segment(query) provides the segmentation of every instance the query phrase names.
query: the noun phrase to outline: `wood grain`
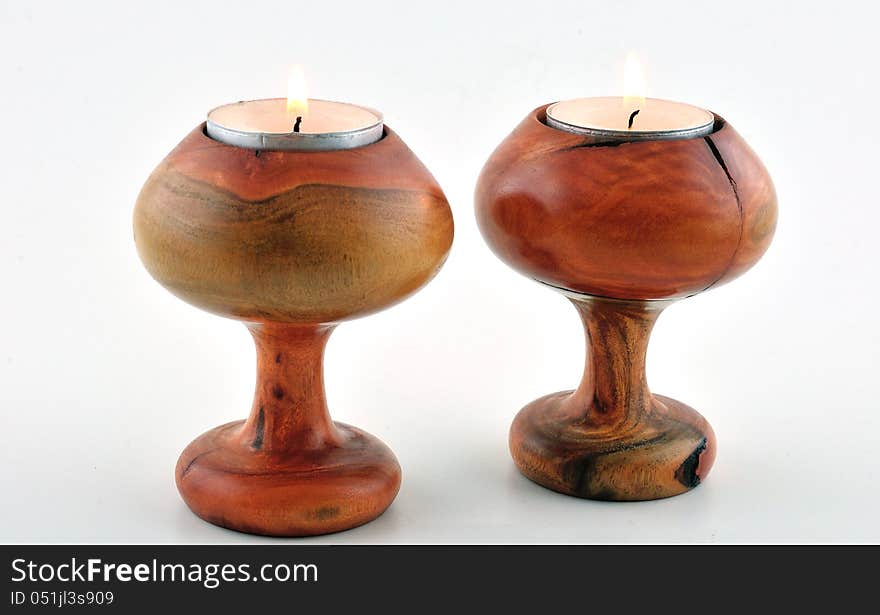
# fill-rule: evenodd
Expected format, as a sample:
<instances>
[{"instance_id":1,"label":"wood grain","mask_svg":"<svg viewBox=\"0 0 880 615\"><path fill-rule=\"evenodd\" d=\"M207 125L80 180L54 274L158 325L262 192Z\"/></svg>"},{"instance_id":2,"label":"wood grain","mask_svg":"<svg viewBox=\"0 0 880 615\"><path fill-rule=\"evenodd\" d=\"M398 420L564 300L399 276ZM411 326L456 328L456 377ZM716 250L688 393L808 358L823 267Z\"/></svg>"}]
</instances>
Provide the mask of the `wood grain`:
<instances>
[{"instance_id":1,"label":"wood grain","mask_svg":"<svg viewBox=\"0 0 880 615\"><path fill-rule=\"evenodd\" d=\"M704 138L609 143L551 128L543 123L545 106L532 112L494 152L479 177L475 198L477 220L486 241L499 258L521 273L551 285L585 294L626 299L682 298L732 279L753 265L768 247L776 225L776 198L772 183L761 162L729 124L717 117L714 133Z\"/></svg>"},{"instance_id":2,"label":"wood grain","mask_svg":"<svg viewBox=\"0 0 880 615\"><path fill-rule=\"evenodd\" d=\"M392 452L376 438L359 429L331 420L325 400L322 357L327 338L337 323L382 309L411 295L434 276L446 258L454 235L450 207L433 177L389 127L379 142L355 149L322 152L256 151L224 145L205 136L203 124L191 132L153 172L139 195L134 214L135 242L144 265L157 281L185 301L216 314L245 321L257 346L257 388L249 419L217 427L194 440L181 455L175 472L179 491L190 508L206 521L239 531L280 536L298 536L328 533L355 527L380 515L393 501L400 484L401 470Z\"/></svg>"},{"instance_id":3,"label":"wood grain","mask_svg":"<svg viewBox=\"0 0 880 615\"><path fill-rule=\"evenodd\" d=\"M361 525L377 517L390 505L398 491L402 473L395 456L381 441L362 430L331 420L325 398L322 369L323 350L333 326L249 325L257 346L257 387L250 418L220 426L200 436L183 451L176 468L177 489L193 512L211 523L244 532L281 536L300 536L329 533Z\"/></svg>"},{"instance_id":4,"label":"wood grain","mask_svg":"<svg viewBox=\"0 0 880 615\"><path fill-rule=\"evenodd\" d=\"M454 225L448 204L437 182L390 128L382 140L366 147L328 152L257 151L228 146L208 138L198 126L156 169L140 192L134 215L135 241L145 267L163 286L186 301L210 312L252 322L329 323L362 316L399 302L423 286L438 272L451 246Z\"/></svg>"},{"instance_id":5,"label":"wood grain","mask_svg":"<svg viewBox=\"0 0 880 615\"><path fill-rule=\"evenodd\" d=\"M587 338L587 357L582 381L578 389L546 396L527 405L516 417L510 430L510 449L517 466L526 476L544 486L570 495L601 500L645 500L673 496L694 488L706 477L714 461L716 449L715 436L709 424L693 409L673 399L652 394L648 388L645 373L645 357L649 336L655 320L668 302L643 302L590 298L572 299L582 318Z\"/></svg>"},{"instance_id":6,"label":"wood grain","mask_svg":"<svg viewBox=\"0 0 880 615\"><path fill-rule=\"evenodd\" d=\"M527 477L551 489L586 498L613 500L641 500L673 496L695 487L705 478L715 458L715 437L709 424L693 409L670 398L653 395L647 387L644 360L650 332L659 313L668 303L732 280L756 263L770 244L777 220L776 196L771 179L756 155L725 120L717 116L712 133L704 137L678 140L614 142L554 129L545 124L546 105L535 110L497 147L480 174L475 195L477 221L488 244L500 259L521 273L569 296L581 313L588 339L586 369L579 389L545 396L526 406L515 418L510 434L510 448L516 464Z\"/></svg>"}]
</instances>

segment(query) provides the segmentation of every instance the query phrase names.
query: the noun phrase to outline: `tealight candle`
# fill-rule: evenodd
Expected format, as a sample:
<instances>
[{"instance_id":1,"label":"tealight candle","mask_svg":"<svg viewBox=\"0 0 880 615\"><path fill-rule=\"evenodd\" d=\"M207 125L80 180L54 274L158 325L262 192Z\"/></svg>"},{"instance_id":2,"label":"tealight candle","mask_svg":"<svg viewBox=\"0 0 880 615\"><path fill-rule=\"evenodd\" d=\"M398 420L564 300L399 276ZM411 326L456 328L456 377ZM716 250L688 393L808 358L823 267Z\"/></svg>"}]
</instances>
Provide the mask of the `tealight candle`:
<instances>
[{"instance_id":1,"label":"tealight candle","mask_svg":"<svg viewBox=\"0 0 880 615\"><path fill-rule=\"evenodd\" d=\"M630 53L624 64L623 97L605 97L581 98L554 103L546 109L546 123L550 126L565 131L618 141L663 140L690 138L709 134L713 131L715 118L711 112L687 104L665 100L646 98L647 82L641 64L634 53Z\"/></svg>"},{"instance_id":2,"label":"tealight candle","mask_svg":"<svg viewBox=\"0 0 880 615\"><path fill-rule=\"evenodd\" d=\"M276 98L232 103L213 109L207 115L207 133L211 138L227 144L245 148L263 150L302 150L321 151L347 149L363 146L378 141L383 135L383 121L381 113L352 104L314 99L304 99L296 106L289 104L289 99Z\"/></svg>"},{"instance_id":3,"label":"tealight candle","mask_svg":"<svg viewBox=\"0 0 880 615\"><path fill-rule=\"evenodd\" d=\"M317 151L342 150L368 145L381 139L384 133L383 119L379 112L352 104L307 98L308 89L302 67L293 66L288 76L287 99L279 98L245 101L225 105L208 112L206 132L209 137L224 143L244 148L259 150Z\"/></svg>"},{"instance_id":4,"label":"tealight candle","mask_svg":"<svg viewBox=\"0 0 880 615\"><path fill-rule=\"evenodd\" d=\"M713 131L714 115L703 109L683 103L650 98L642 99L638 104L628 103L624 97L592 97L558 102L549 106L546 112L546 121L549 126L566 131L618 140L679 139L706 135Z\"/></svg>"}]
</instances>

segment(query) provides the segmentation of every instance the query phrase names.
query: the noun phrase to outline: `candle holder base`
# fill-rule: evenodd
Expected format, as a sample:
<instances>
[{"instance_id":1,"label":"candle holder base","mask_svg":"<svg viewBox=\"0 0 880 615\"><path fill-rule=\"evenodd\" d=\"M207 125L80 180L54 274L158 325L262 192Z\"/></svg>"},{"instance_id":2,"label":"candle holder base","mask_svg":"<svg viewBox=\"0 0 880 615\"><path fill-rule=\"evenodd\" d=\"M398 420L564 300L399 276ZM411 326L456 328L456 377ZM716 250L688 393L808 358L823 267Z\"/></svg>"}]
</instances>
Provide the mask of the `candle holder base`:
<instances>
[{"instance_id":1,"label":"candle holder base","mask_svg":"<svg viewBox=\"0 0 880 615\"><path fill-rule=\"evenodd\" d=\"M213 429L198 437L181 454L175 472L178 489L189 508L202 519L216 525L247 533L277 536L305 536L337 532L362 525L381 515L392 502L398 491L401 478L400 466L390 449L374 436L344 423L334 423L337 439L313 447L268 454L255 451L245 421L236 421Z\"/></svg>"},{"instance_id":2,"label":"candle holder base","mask_svg":"<svg viewBox=\"0 0 880 615\"><path fill-rule=\"evenodd\" d=\"M578 390L553 394L534 401L519 412L511 428L510 449L515 462L524 475L543 486L567 494L590 499L625 501L659 499L680 494L696 487L708 474L714 461L716 446L714 433L707 421L692 408L673 399L652 394L646 385L645 360L650 334L655 322L670 301L627 301L565 293L578 311L583 323L587 346L584 375Z\"/></svg>"},{"instance_id":3,"label":"candle holder base","mask_svg":"<svg viewBox=\"0 0 880 615\"><path fill-rule=\"evenodd\" d=\"M635 424L600 427L587 425L583 418L567 413L567 404L575 395L576 391L566 391L539 398L522 409L515 418L510 431L510 450L517 467L529 479L545 487L568 495L597 500L630 501L660 499L684 493L699 485L711 467L715 454L715 435L709 423L692 408L673 399L657 395L651 395L650 411L640 417Z\"/></svg>"}]
</instances>

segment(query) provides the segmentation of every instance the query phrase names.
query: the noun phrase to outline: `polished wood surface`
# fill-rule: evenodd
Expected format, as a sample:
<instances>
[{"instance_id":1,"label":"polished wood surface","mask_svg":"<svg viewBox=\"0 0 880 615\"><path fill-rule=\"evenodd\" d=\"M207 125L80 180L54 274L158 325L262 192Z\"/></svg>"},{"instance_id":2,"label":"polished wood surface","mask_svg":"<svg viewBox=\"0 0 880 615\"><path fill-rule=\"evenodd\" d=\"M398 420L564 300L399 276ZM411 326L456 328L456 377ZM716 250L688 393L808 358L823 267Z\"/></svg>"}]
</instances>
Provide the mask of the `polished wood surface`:
<instances>
[{"instance_id":1,"label":"polished wood surface","mask_svg":"<svg viewBox=\"0 0 880 615\"><path fill-rule=\"evenodd\" d=\"M595 298L582 298L572 300L582 317L587 339L587 356L582 381L577 390L552 394L534 401L519 412L510 430L510 450L517 465L526 476L544 486L574 496L606 500L645 500L673 496L694 488L705 478L712 466L716 451L715 436L708 422L690 407L670 398L652 394L648 388L645 373L645 358L648 340L654 322L668 302L656 301L624 301Z\"/></svg>"},{"instance_id":2,"label":"polished wood surface","mask_svg":"<svg viewBox=\"0 0 880 615\"><path fill-rule=\"evenodd\" d=\"M454 225L446 199L432 176L390 128L381 141L362 148L323 152L272 151L262 152L229 146L210 139L198 126L170 153L149 178L139 196L134 215L135 241L144 265L160 283L185 301L214 313L252 322L330 323L357 317L385 308L415 292L437 273L451 246Z\"/></svg>"},{"instance_id":3,"label":"polished wood surface","mask_svg":"<svg viewBox=\"0 0 880 615\"><path fill-rule=\"evenodd\" d=\"M727 122L717 116L711 135L679 140L616 142L557 130L544 124L546 106L534 110L493 153L480 175L475 195L477 220L484 238L497 256L516 270L570 297L580 312L587 336L587 363L580 388L539 398L519 411L510 432L511 454L522 473L543 486L571 495L603 500L640 500L668 497L694 488L707 476L716 455L715 436L706 420L686 404L649 392L645 376L645 353L653 321L669 303L733 279L755 264L770 244L776 224L777 206L773 183L757 156Z\"/></svg>"},{"instance_id":4,"label":"polished wood surface","mask_svg":"<svg viewBox=\"0 0 880 615\"><path fill-rule=\"evenodd\" d=\"M176 468L177 487L189 507L200 517L215 524L244 532L286 536L322 534L347 529L367 522L380 515L391 503L398 492L402 473L393 452L378 439L354 427L331 421L325 398L322 363L324 348L333 326L283 325L249 325L257 347L257 387L249 419L220 426L200 436L183 451Z\"/></svg>"},{"instance_id":5,"label":"polished wood surface","mask_svg":"<svg viewBox=\"0 0 880 615\"><path fill-rule=\"evenodd\" d=\"M532 112L494 152L479 177L475 198L477 221L488 244L503 261L527 276L561 288L587 294L626 299L656 299L684 297L732 279L756 263L771 241L776 222L776 197L770 177L755 154L727 122L718 117L714 132L703 138L658 141L606 142L548 127L542 120L546 106Z\"/></svg>"},{"instance_id":6,"label":"polished wood surface","mask_svg":"<svg viewBox=\"0 0 880 615\"><path fill-rule=\"evenodd\" d=\"M141 191L134 211L134 232L139 255L153 277L177 296L207 311L245 321L257 346L257 387L249 418L209 430L190 444L181 455L175 472L179 491L190 508L206 521L239 531L280 536L302 536L347 530L377 517L391 504L400 486L401 472L393 453L376 438L359 429L332 421L325 401L322 358L327 338L337 323L382 309L409 296L432 278L444 262L452 243L453 223L450 208L437 182L396 134L387 127L383 139L366 147L328 152L256 151L224 145L204 135L204 124L194 129L156 169Z\"/></svg>"}]
</instances>

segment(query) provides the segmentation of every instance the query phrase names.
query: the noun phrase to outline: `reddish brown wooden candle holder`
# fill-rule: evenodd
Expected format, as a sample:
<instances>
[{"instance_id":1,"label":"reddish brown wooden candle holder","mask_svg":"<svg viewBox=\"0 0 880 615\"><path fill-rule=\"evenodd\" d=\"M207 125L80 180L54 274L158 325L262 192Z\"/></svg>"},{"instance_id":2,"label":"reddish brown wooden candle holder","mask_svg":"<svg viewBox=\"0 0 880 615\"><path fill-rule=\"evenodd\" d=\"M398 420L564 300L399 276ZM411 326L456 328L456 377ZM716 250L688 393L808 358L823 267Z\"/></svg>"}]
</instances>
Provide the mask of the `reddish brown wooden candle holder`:
<instances>
[{"instance_id":1,"label":"reddish brown wooden candle holder","mask_svg":"<svg viewBox=\"0 0 880 615\"><path fill-rule=\"evenodd\" d=\"M135 239L140 257L153 277L178 297L210 312L244 321L255 339L258 359L256 396L248 419L213 428L184 449L176 468L177 486L190 509L209 522L244 532L288 536L320 534L352 528L376 518L390 505L400 486L400 468L392 452L378 439L356 428L331 421L325 401L322 371L323 349L336 323L380 310L414 293L437 273L451 246L454 225L447 201L436 181L397 135L387 128L381 141L359 148L326 152L256 151L225 145L206 137L203 124L195 129L159 165L141 191L134 213Z\"/></svg>"},{"instance_id":2,"label":"reddish brown wooden candle holder","mask_svg":"<svg viewBox=\"0 0 880 615\"><path fill-rule=\"evenodd\" d=\"M611 142L559 130L545 125L545 106L533 111L493 153L481 174L476 191L476 216L484 237L498 257L522 273L563 293L571 299L583 319L588 345L584 375L579 389L542 397L521 409L510 430L510 449L520 472L545 487L580 497L608 500L641 500L668 497L690 490L706 477L715 458L716 444L712 428L694 409L672 399L650 393L645 376L645 352L653 323L667 304L731 280L755 264L770 244L777 218L776 196L770 177L755 154L729 124L717 115L712 134L692 139L625 142Z\"/></svg>"}]
</instances>

